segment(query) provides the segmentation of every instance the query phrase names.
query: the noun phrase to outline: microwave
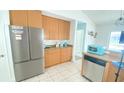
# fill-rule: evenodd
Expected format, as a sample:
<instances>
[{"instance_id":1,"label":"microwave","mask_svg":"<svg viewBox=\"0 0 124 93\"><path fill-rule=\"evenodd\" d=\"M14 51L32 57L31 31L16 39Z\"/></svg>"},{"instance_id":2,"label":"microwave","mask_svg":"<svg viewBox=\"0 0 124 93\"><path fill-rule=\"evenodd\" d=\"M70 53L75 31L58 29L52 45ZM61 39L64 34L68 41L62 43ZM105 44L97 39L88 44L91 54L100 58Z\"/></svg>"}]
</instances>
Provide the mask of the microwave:
<instances>
[{"instance_id":1,"label":"microwave","mask_svg":"<svg viewBox=\"0 0 124 93\"><path fill-rule=\"evenodd\" d=\"M88 47L87 51L90 53L100 55L104 55L105 53L105 48L103 46L99 45L98 45L92 44L94 45L88 45Z\"/></svg>"}]
</instances>

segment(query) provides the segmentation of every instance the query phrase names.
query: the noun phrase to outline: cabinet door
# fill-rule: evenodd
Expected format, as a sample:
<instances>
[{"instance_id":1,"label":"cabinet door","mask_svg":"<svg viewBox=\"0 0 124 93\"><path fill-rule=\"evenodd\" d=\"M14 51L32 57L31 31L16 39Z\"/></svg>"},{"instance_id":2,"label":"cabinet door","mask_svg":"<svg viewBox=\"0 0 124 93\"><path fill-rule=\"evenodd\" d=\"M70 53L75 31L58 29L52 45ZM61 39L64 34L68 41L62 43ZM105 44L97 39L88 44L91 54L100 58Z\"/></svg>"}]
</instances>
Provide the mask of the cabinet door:
<instances>
[{"instance_id":1,"label":"cabinet door","mask_svg":"<svg viewBox=\"0 0 124 93\"><path fill-rule=\"evenodd\" d=\"M59 48L57 49L49 49L45 50L45 67L49 67L60 63L60 49Z\"/></svg>"},{"instance_id":2,"label":"cabinet door","mask_svg":"<svg viewBox=\"0 0 124 93\"><path fill-rule=\"evenodd\" d=\"M49 53L45 51L45 67L48 67L52 65L52 64L49 59Z\"/></svg>"},{"instance_id":3,"label":"cabinet door","mask_svg":"<svg viewBox=\"0 0 124 93\"><path fill-rule=\"evenodd\" d=\"M51 18L50 25L50 30L49 31L50 35L50 39L53 40L58 40L59 38L58 23L58 20L55 18Z\"/></svg>"},{"instance_id":4,"label":"cabinet door","mask_svg":"<svg viewBox=\"0 0 124 93\"><path fill-rule=\"evenodd\" d=\"M50 17L46 16L43 16L43 27L45 35L45 39L50 40L58 40L59 39L58 36L59 38L58 33L58 20L55 18Z\"/></svg>"},{"instance_id":5,"label":"cabinet door","mask_svg":"<svg viewBox=\"0 0 124 93\"><path fill-rule=\"evenodd\" d=\"M60 63L60 52L58 48L57 50L54 51L56 52L49 54L50 63L51 62L53 64L50 66L58 64Z\"/></svg>"},{"instance_id":6,"label":"cabinet door","mask_svg":"<svg viewBox=\"0 0 124 93\"><path fill-rule=\"evenodd\" d=\"M113 65L111 64L113 63L108 63L108 68L107 69L108 73L106 77L107 77L106 81L109 82L115 82L116 77L115 73L117 73L118 69ZM121 69L119 75L117 82L124 82L124 69ZM104 79L104 81L105 81L105 80Z\"/></svg>"},{"instance_id":7,"label":"cabinet door","mask_svg":"<svg viewBox=\"0 0 124 93\"><path fill-rule=\"evenodd\" d=\"M65 36L64 29L64 21L62 20L58 20L59 26L58 24L59 28L58 26L59 32L59 40L64 40L65 39L64 36Z\"/></svg>"},{"instance_id":8,"label":"cabinet door","mask_svg":"<svg viewBox=\"0 0 124 93\"><path fill-rule=\"evenodd\" d=\"M67 61L66 58L67 60L67 56L66 51L67 53L66 48L62 48L61 51L61 63L63 63Z\"/></svg>"},{"instance_id":9,"label":"cabinet door","mask_svg":"<svg viewBox=\"0 0 124 93\"><path fill-rule=\"evenodd\" d=\"M59 39L62 40L68 40L70 35L70 22L62 20L59 20Z\"/></svg>"},{"instance_id":10,"label":"cabinet door","mask_svg":"<svg viewBox=\"0 0 124 93\"><path fill-rule=\"evenodd\" d=\"M111 62L108 62L106 65L104 73L103 81L106 82L115 82L116 77L115 73L117 73L117 69L113 66Z\"/></svg>"},{"instance_id":11,"label":"cabinet door","mask_svg":"<svg viewBox=\"0 0 124 93\"><path fill-rule=\"evenodd\" d=\"M118 81L119 82L124 82L124 69L121 69L119 74Z\"/></svg>"},{"instance_id":12,"label":"cabinet door","mask_svg":"<svg viewBox=\"0 0 124 93\"><path fill-rule=\"evenodd\" d=\"M66 60L69 61L71 61L72 57L72 47L68 47L67 50L67 56Z\"/></svg>"},{"instance_id":13,"label":"cabinet door","mask_svg":"<svg viewBox=\"0 0 124 93\"><path fill-rule=\"evenodd\" d=\"M49 40L49 23L48 25L49 21L49 20L47 16L42 16L43 21L43 25L44 35L45 40Z\"/></svg>"},{"instance_id":14,"label":"cabinet door","mask_svg":"<svg viewBox=\"0 0 124 93\"><path fill-rule=\"evenodd\" d=\"M72 56L72 47L68 47L66 48L62 48L61 51L61 62L64 63L62 62L67 62L71 60Z\"/></svg>"},{"instance_id":15,"label":"cabinet door","mask_svg":"<svg viewBox=\"0 0 124 93\"><path fill-rule=\"evenodd\" d=\"M27 22L27 11L25 10L11 10L10 13L10 24L13 25L23 26L27 26L28 25Z\"/></svg>"},{"instance_id":16,"label":"cabinet door","mask_svg":"<svg viewBox=\"0 0 124 93\"><path fill-rule=\"evenodd\" d=\"M48 25L49 23L49 39L52 40L58 40L58 20L54 18L50 18L49 21Z\"/></svg>"},{"instance_id":17,"label":"cabinet door","mask_svg":"<svg viewBox=\"0 0 124 93\"><path fill-rule=\"evenodd\" d=\"M48 26L49 30L49 39L52 40L58 40L58 20L54 18L50 17L51 18L47 18L49 19L48 23L49 27Z\"/></svg>"},{"instance_id":18,"label":"cabinet door","mask_svg":"<svg viewBox=\"0 0 124 93\"><path fill-rule=\"evenodd\" d=\"M28 23L29 27L34 27L43 29L42 28L42 20L41 11L31 10L29 11L28 12Z\"/></svg>"},{"instance_id":19,"label":"cabinet door","mask_svg":"<svg viewBox=\"0 0 124 93\"><path fill-rule=\"evenodd\" d=\"M64 21L64 39L69 40L70 38L70 22L66 21Z\"/></svg>"}]
</instances>

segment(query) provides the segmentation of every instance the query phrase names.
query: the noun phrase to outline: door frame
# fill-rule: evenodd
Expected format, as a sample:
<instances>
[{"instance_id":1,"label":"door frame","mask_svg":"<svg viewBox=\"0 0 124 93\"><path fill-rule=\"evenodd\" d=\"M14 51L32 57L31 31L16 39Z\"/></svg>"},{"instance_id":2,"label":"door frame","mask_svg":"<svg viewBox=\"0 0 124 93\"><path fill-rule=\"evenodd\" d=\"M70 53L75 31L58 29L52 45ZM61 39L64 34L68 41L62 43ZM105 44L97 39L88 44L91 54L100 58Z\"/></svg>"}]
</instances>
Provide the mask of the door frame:
<instances>
[{"instance_id":1,"label":"door frame","mask_svg":"<svg viewBox=\"0 0 124 93\"><path fill-rule=\"evenodd\" d=\"M87 27L86 23L81 20L76 20L75 23L75 30L74 34L75 32L74 37L74 56L73 54L74 58L73 56L73 61L75 61L75 57L76 51L75 52L76 47L75 43L76 45L76 36L77 24L78 22L82 22L85 26L84 27L84 31L83 38L82 37L83 41L82 45L83 43L82 48L82 53L85 51L85 40L86 36L85 38L86 32L86 25ZM83 55L84 54L82 54L82 55Z\"/></svg>"},{"instance_id":2,"label":"door frame","mask_svg":"<svg viewBox=\"0 0 124 93\"><path fill-rule=\"evenodd\" d=\"M75 31L75 44L76 42L75 46L76 45L75 49L76 47L75 52L75 56L79 56L79 57L83 54L80 54L82 50L83 52L83 46L84 48L83 44L84 46L84 40L83 42L84 38L84 29L83 29L79 31ZM78 45L77 47L78 42L77 44L78 40L80 43L79 47ZM80 32L80 36L81 36L79 40L78 36L79 38L79 34Z\"/></svg>"}]
</instances>

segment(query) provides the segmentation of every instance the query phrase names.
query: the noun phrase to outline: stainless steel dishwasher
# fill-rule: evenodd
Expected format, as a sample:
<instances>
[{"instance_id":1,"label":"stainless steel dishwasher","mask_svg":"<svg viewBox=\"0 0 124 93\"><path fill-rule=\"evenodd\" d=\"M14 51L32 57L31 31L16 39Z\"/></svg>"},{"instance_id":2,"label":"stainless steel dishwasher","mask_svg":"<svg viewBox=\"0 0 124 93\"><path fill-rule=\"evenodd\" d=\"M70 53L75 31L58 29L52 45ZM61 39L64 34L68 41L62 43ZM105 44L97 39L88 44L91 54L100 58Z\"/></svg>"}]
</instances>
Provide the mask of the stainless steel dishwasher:
<instances>
[{"instance_id":1,"label":"stainless steel dishwasher","mask_svg":"<svg viewBox=\"0 0 124 93\"><path fill-rule=\"evenodd\" d=\"M88 56L85 55L84 57L85 61L83 63L83 76L89 80L92 81L97 82L101 82L102 80L105 67L106 63L105 61L101 60Z\"/></svg>"}]
</instances>

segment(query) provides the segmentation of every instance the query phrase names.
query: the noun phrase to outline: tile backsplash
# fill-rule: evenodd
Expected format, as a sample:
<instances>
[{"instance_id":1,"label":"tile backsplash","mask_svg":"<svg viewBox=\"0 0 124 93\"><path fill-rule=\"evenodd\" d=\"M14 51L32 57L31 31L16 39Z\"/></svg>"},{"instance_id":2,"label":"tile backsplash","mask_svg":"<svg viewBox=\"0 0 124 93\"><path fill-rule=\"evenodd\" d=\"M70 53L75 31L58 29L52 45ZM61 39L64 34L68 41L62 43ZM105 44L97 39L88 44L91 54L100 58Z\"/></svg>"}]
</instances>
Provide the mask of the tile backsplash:
<instances>
[{"instance_id":1,"label":"tile backsplash","mask_svg":"<svg viewBox=\"0 0 124 93\"><path fill-rule=\"evenodd\" d=\"M62 42L66 40L44 40L44 44L47 45L53 45L62 43ZM67 40L66 41L69 45L69 40Z\"/></svg>"},{"instance_id":2,"label":"tile backsplash","mask_svg":"<svg viewBox=\"0 0 124 93\"><path fill-rule=\"evenodd\" d=\"M53 45L57 43L58 42L60 41L58 40L44 40L44 44L47 45Z\"/></svg>"}]
</instances>

